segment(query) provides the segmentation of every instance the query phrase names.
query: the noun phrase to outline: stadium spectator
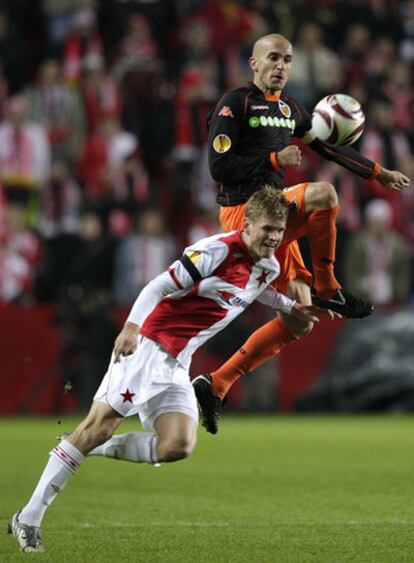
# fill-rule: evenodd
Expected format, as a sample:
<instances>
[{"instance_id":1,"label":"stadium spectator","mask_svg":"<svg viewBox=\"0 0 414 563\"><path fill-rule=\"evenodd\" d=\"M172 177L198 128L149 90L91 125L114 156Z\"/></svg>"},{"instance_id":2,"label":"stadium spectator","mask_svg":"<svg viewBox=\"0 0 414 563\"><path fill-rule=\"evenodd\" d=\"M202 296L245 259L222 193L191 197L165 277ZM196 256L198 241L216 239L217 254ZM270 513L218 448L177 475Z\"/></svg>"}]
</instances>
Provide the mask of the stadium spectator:
<instances>
[{"instance_id":1,"label":"stadium spectator","mask_svg":"<svg viewBox=\"0 0 414 563\"><path fill-rule=\"evenodd\" d=\"M72 18L72 28L65 42L63 64L65 81L74 86L79 84L82 74L83 65L86 57L90 55L103 55L103 44L97 27L96 14L92 8L83 8L73 13Z\"/></svg>"},{"instance_id":2,"label":"stadium spectator","mask_svg":"<svg viewBox=\"0 0 414 563\"><path fill-rule=\"evenodd\" d=\"M168 231L161 211L155 208L151 208L143 211L138 215L136 231L125 238L120 242L115 255L114 280L114 294L116 302L121 305L131 304L136 297L137 291L141 291L143 287L170 264L176 252L173 236Z\"/></svg>"},{"instance_id":3,"label":"stadium spectator","mask_svg":"<svg viewBox=\"0 0 414 563\"><path fill-rule=\"evenodd\" d=\"M279 275L280 267L274 256L274 248L281 242L286 224L287 208L280 193L268 188L256 193L247 204L243 231L207 238L186 249L181 259L147 285L138 297L116 342L109 369L97 391L90 412L81 424L52 451L50 459L28 504L13 515L9 526L23 551L44 551L40 536L40 525L47 508L83 461L86 455L98 455L141 463L173 462L188 457L195 446L198 418L196 399L188 374L192 355L199 346L226 326L257 298L266 304L278 307L299 318L317 321L319 312L315 307L303 306L277 292L270 284ZM134 432L111 437L124 418L137 413L149 432ZM235 259L239 264L235 275Z\"/></svg>"},{"instance_id":4,"label":"stadium spectator","mask_svg":"<svg viewBox=\"0 0 414 563\"><path fill-rule=\"evenodd\" d=\"M1 237L0 264L0 299L4 302L17 302L28 304L33 303L33 296L34 286L42 258L42 246L40 240L26 226L25 211L23 206L13 203L9 203L5 210L4 225L4 232Z\"/></svg>"},{"instance_id":5,"label":"stadium spectator","mask_svg":"<svg viewBox=\"0 0 414 563\"><path fill-rule=\"evenodd\" d=\"M72 14L77 5L86 2L83 0L41 0L42 12L45 20L45 24L50 51L56 56L61 57L63 52L63 48L67 38L72 29L73 23Z\"/></svg>"},{"instance_id":6,"label":"stadium spectator","mask_svg":"<svg viewBox=\"0 0 414 563\"><path fill-rule=\"evenodd\" d=\"M8 114L5 120L0 123L0 176L8 199L26 202L33 195L39 194L50 172L50 146L45 128L41 125L29 120L27 114L28 110L26 100L21 96L14 96L9 100Z\"/></svg>"},{"instance_id":7,"label":"stadium spectator","mask_svg":"<svg viewBox=\"0 0 414 563\"><path fill-rule=\"evenodd\" d=\"M83 74L81 87L88 125L88 130L90 134L95 132L104 117L112 117L117 120L120 119L122 110L121 95L116 82L106 71L104 58L99 54L94 53L86 56L83 62Z\"/></svg>"},{"instance_id":8,"label":"stadium spectator","mask_svg":"<svg viewBox=\"0 0 414 563\"><path fill-rule=\"evenodd\" d=\"M310 111L317 101L322 97L325 92L330 93L337 91L337 75L339 71L339 59L335 52L325 46L323 39L323 30L317 23L309 22L302 25L297 32L295 47L295 54L286 93L292 96L300 102Z\"/></svg>"},{"instance_id":9,"label":"stadium spectator","mask_svg":"<svg viewBox=\"0 0 414 563\"><path fill-rule=\"evenodd\" d=\"M377 162L383 162L386 167L391 169L400 168L411 153L411 150L407 135L403 130L396 126L394 119L395 114L392 104L385 99L383 100L375 100L371 103L369 111L369 121L363 136L360 142L361 152L369 158ZM403 197L401 193L397 191L388 191L384 193L381 186L373 182L367 189L367 193L372 197L381 197L387 199L393 208L394 221L396 225L402 225L403 216L404 212L403 207Z\"/></svg>"},{"instance_id":10,"label":"stadium spectator","mask_svg":"<svg viewBox=\"0 0 414 563\"><path fill-rule=\"evenodd\" d=\"M392 209L389 203L381 199L374 199L368 203L365 209L365 227L350 239L346 253L345 270L347 285L354 291L368 299L378 306L393 305L405 302L409 294L411 285L410 274L410 257L406 243L403 237L392 228Z\"/></svg>"},{"instance_id":11,"label":"stadium spectator","mask_svg":"<svg viewBox=\"0 0 414 563\"><path fill-rule=\"evenodd\" d=\"M74 177L70 174L68 166L63 161L55 161L52 165L50 175L43 189L41 197L41 206L39 226L39 230L44 238L52 238L64 233L69 234L77 234L80 223L80 212L82 200L82 195L79 186Z\"/></svg>"},{"instance_id":12,"label":"stadium spectator","mask_svg":"<svg viewBox=\"0 0 414 563\"><path fill-rule=\"evenodd\" d=\"M78 171L84 186L85 199L92 204L99 204L109 207L122 203L129 204L133 209L137 202L147 200L149 192L148 176L140 158L138 149L139 143L135 135L122 129L119 120L110 115L102 118L96 132L90 135L80 157Z\"/></svg>"},{"instance_id":13,"label":"stadium spectator","mask_svg":"<svg viewBox=\"0 0 414 563\"><path fill-rule=\"evenodd\" d=\"M76 89L70 88L64 83L59 62L55 60L47 60L39 67L37 83L28 87L25 92L25 97L28 103L28 112L31 119L44 127L47 131L52 153L52 159L62 160L72 164L76 161L84 141L86 125L83 105Z\"/></svg>"}]
</instances>

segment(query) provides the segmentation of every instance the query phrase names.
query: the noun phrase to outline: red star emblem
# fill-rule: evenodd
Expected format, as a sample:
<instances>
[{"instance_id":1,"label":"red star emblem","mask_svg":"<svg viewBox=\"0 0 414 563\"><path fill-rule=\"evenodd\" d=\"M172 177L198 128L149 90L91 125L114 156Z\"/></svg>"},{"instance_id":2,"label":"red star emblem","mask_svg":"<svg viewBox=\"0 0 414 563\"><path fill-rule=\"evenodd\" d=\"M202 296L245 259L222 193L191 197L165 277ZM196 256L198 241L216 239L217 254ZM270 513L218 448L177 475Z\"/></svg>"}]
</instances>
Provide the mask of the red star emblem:
<instances>
[{"instance_id":1,"label":"red star emblem","mask_svg":"<svg viewBox=\"0 0 414 563\"><path fill-rule=\"evenodd\" d=\"M262 284L266 283L266 279L268 274L270 273L265 270L263 270L260 276L257 278L256 279L259 283L259 288Z\"/></svg>"},{"instance_id":2,"label":"red star emblem","mask_svg":"<svg viewBox=\"0 0 414 563\"><path fill-rule=\"evenodd\" d=\"M128 401L132 403L132 398L135 394L136 393L132 393L127 389L125 393L120 393L123 398L123 403L128 402Z\"/></svg>"}]
</instances>

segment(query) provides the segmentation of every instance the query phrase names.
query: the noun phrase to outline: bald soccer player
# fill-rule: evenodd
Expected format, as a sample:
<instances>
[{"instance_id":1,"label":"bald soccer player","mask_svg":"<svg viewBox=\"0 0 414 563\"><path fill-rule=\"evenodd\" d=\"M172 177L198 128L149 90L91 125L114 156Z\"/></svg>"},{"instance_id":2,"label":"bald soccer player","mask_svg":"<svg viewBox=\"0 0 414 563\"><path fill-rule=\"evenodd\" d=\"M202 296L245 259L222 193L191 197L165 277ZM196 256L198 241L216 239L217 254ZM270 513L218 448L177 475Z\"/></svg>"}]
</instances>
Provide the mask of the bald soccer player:
<instances>
[{"instance_id":1,"label":"bald soccer player","mask_svg":"<svg viewBox=\"0 0 414 563\"><path fill-rule=\"evenodd\" d=\"M351 147L334 148L316 139L311 131L311 116L301 104L283 93L293 62L293 47L286 37L279 34L270 34L256 40L249 62L253 75L253 82L225 93L211 114L209 121L209 168L218 188L217 202L221 205L220 222L224 232L239 228L243 223L245 201L264 183L271 185L275 190L282 190L290 203L290 212L283 242L275 253L282 270L278 282L278 288L303 304L313 303L332 310L346 318L363 318L373 311L372 305L343 290L334 273L336 234L336 219L338 212L338 199L334 186L327 182L307 182L284 188L285 168L298 166L301 161L301 149L291 143L292 137L298 138L326 159L334 161L362 178L369 180L375 179L387 188L400 190L409 185L409 179L400 172L388 170L364 157ZM218 418L223 399L232 385L241 376L252 371L279 351L283 346L308 333L313 323L290 318L281 313L276 318L256 331L233 357L215 372L195 378L194 385L201 411L202 421L209 432L216 433ZM296 239L304 235L308 237L311 252L313 275L305 268Z\"/></svg>"}]
</instances>

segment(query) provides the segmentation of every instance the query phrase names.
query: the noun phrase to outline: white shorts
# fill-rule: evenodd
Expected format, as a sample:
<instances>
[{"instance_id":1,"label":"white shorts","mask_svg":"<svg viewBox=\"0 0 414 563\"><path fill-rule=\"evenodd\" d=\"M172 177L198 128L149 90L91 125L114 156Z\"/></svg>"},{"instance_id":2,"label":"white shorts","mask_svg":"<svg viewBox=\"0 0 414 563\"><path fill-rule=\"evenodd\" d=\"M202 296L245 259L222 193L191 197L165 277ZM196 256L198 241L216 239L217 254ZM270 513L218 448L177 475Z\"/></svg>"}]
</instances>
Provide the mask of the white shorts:
<instances>
[{"instance_id":1,"label":"white shorts","mask_svg":"<svg viewBox=\"0 0 414 563\"><path fill-rule=\"evenodd\" d=\"M121 415L126 417L138 414L143 424L146 428L152 429L154 421L163 413L179 412L191 416L198 424L198 408L193 388L190 382L188 371L174 358L169 354L157 343L139 335L137 349L134 354L123 357L115 364L113 355L108 369L94 397L95 401L102 402L110 406Z\"/></svg>"}]
</instances>

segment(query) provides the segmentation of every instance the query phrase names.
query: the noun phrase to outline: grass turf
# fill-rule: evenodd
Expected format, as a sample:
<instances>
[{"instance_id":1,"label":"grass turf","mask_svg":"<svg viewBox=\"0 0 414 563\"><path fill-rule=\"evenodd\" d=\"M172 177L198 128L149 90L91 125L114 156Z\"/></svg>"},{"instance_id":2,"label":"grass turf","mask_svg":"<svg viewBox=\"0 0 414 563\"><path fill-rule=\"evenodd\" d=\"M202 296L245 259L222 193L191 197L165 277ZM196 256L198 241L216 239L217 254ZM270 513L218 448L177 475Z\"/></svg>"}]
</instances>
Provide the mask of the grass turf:
<instances>
[{"instance_id":1,"label":"grass turf","mask_svg":"<svg viewBox=\"0 0 414 563\"><path fill-rule=\"evenodd\" d=\"M200 430L199 443L193 455L187 460L159 468L98 458L88 459L47 513L42 526L45 554L19 554L15 539L0 533L0 562L8 563L29 558L53 563L70 562L212 562L217 563L256 562L401 562L414 560L414 509L413 490L414 468L414 420L408 417L251 417L223 417L219 436L213 437ZM62 426L51 419L0 419L0 515L5 527L7 518L27 500L43 468L56 434L74 427L76 419L64 419ZM140 428L136 420L124 422L121 432Z\"/></svg>"}]
</instances>

